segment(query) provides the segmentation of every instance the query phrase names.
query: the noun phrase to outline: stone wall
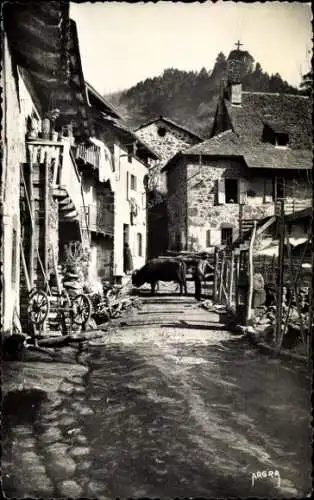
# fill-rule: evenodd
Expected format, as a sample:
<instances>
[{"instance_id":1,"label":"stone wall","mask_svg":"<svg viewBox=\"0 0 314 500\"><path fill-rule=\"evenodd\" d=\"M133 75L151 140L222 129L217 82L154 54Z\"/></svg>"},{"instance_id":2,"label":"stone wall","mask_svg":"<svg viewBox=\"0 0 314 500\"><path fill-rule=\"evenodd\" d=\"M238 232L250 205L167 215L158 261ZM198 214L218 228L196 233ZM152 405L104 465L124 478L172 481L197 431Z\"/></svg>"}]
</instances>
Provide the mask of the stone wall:
<instances>
[{"instance_id":1,"label":"stone wall","mask_svg":"<svg viewBox=\"0 0 314 500\"><path fill-rule=\"evenodd\" d=\"M136 132L138 136L154 150L162 160L157 162L150 168L149 173L151 180L152 187L156 188L160 192L165 193L167 185L166 174L160 172L167 161L179 151L184 150L199 142L195 137L195 139L189 134L161 120L157 120L157 121L140 129ZM158 131L161 127L166 131L164 136L159 135Z\"/></svg>"},{"instance_id":2,"label":"stone wall","mask_svg":"<svg viewBox=\"0 0 314 500\"><path fill-rule=\"evenodd\" d=\"M187 202L187 167L184 161L182 160L169 169L167 177L168 199L167 208L168 206L168 248L172 250L177 250L184 249L186 246Z\"/></svg>"},{"instance_id":3,"label":"stone wall","mask_svg":"<svg viewBox=\"0 0 314 500\"><path fill-rule=\"evenodd\" d=\"M265 180L265 172L251 171L240 161L228 159L203 159L201 165L196 158L194 163L190 162L185 165L183 160L168 170L168 201L169 233L170 237L169 248L174 249L180 232L184 231L187 223L187 234L181 238L181 247L190 250L202 250L209 245L220 245L222 241L222 229L231 228L233 241L239 236L239 224L240 208L239 203L243 204L243 218L248 219L260 219L274 214L273 190L272 186L276 175L279 171L268 172L268 176ZM286 187L286 197L301 201L309 196L311 185L307 182L306 175L299 172L284 172ZM226 179L238 179L238 203L220 203L218 197L219 181Z\"/></svg>"},{"instance_id":4,"label":"stone wall","mask_svg":"<svg viewBox=\"0 0 314 500\"><path fill-rule=\"evenodd\" d=\"M221 229L224 227L229 227L233 229L233 240L238 236L239 204L227 204L219 205L217 202L217 181L224 177L237 179L244 175L244 166L238 162L229 160L213 160L204 164L204 159L201 165L194 163L189 163L187 168L188 186L188 233L187 237L189 250L198 250L206 248L207 244L207 231L210 231L210 245L216 245L221 244Z\"/></svg>"},{"instance_id":5,"label":"stone wall","mask_svg":"<svg viewBox=\"0 0 314 500\"><path fill-rule=\"evenodd\" d=\"M25 146L26 120L31 98L27 94L20 76L11 56L5 32L3 38L3 44L1 84L3 89L2 109L3 115L1 137L3 145L3 150L0 199L2 204L2 221L1 260L3 264L3 279L1 297L1 304L2 332L6 335L12 333L13 317L19 315L20 269L20 239L21 235L20 212L20 172L21 164L25 162L26 151Z\"/></svg>"}]
</instances>

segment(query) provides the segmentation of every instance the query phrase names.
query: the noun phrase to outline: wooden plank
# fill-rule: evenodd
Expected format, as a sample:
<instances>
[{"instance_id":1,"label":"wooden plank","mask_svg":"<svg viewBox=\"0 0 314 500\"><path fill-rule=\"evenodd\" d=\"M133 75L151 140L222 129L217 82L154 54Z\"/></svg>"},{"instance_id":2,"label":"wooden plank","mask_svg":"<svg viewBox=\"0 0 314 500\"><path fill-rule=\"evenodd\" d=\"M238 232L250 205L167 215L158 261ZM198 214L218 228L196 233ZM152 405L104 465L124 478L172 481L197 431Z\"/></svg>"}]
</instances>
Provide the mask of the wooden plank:
<instances>
[{"instance_id":1,"label":"wooden plank","mask_svg":"<svg viewBox=\"0 0 314 500\"><path fill-rule=\"evenodd\" d=\"M230 266L229 285L229 298L228 296L229 305L231 306L233 302L233 293L234 275L234 252L232 252L231 257Z\"/></svg>"},{"instance_id":2,"label":"wooden plank","mask_svg":"<svg viewBox=\"0 0 314 500\"><path fill-rule=\"evenodd\" d=\"M250 320L252 316L252 310L253 288L253 279L254 275L253 256L253 250L256 233L256 221L254 221L254 225L252 233L250 242L248 260L249 258L249 287L247 305L246 318L246 322L250 321Z\"/></svg>"},{"instance_id":3,"label":"wooden plank","mask_svg":"<svg viewBox=\"0 0 314 500\"><path fill-rule=\"evenodd\" d=\"M281 200L280 214L279 223L279 245L278 268L278 278L277 285L276 308L276 329L275 327L277 348L280 349L282 341L282 299L283 295L282 290L283 283L284 261L284 242L285 236L284 213L284 202L285 201Z\"/></svg>"}]
</instances>

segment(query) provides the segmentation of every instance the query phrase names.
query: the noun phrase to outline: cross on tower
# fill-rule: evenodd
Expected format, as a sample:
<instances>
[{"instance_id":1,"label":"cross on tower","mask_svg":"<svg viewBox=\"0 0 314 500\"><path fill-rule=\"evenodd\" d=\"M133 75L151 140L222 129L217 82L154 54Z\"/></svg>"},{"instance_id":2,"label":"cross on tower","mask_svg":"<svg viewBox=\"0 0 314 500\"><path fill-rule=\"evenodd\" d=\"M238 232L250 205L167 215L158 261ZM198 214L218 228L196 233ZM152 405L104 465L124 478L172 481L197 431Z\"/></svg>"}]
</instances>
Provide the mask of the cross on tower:
<instances>
[{"instance_id":1,"label":"cross on tower","mask_svg":"<svg viewBox=\"0 0 314 500\"><path fill-rule=\"evenodd\" d=\"M241 46L244 44L240 43L239 39L235 44L237 48L238 51L240 49L240 45Z\"/></svg>"}]
</instances>

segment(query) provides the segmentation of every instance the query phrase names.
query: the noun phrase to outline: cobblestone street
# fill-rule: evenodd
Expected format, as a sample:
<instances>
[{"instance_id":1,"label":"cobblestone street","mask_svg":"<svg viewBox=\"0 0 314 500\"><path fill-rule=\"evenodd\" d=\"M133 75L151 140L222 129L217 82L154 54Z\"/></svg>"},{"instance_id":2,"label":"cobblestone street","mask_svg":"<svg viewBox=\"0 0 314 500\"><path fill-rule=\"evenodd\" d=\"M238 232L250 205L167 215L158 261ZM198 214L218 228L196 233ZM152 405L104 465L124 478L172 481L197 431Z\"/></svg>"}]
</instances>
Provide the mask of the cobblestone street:
<instances>
[{"instance_id":1,"label":"cobblestone street","mask_svg":"<svg viewBox=\"0 0 314 500\"><path fill-rule=\"evenodd\" d=\"M166 498L190 496L219 497L239 496L302 497L310 492L311 480L310 380L304 368L262 354L246 341L223 330L217 315L198 308L194 298L160 294L154 297L143 296L143 308L120 320L121 326L100 338L85 342L82 347L63 348L71 363L6 363L3 372L3 386L7 395L4 399L4 425L2 457L2 475L5 494L9 497L79 497L84 496L108 499L144 496ZM255 474L264 471L277 471L276 477L263 479ZM16 395L12 389L23 390Z\"/></svg>"}]
</instances>

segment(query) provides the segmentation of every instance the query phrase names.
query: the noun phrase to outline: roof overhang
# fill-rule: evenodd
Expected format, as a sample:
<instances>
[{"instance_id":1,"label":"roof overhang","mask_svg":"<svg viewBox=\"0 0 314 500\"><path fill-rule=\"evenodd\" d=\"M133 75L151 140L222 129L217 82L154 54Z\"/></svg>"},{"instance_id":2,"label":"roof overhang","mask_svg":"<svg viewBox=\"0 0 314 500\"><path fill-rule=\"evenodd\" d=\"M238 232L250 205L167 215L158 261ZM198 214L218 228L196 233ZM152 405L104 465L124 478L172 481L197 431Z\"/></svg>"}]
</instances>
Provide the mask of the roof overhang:
<instances>
[{"instance_id":1,"label":"roof overhang","mask_svg":"<svg viewBox=\"0 0 314 500\"><path fill-rule=\"evenodd\" d=\"M75 22L69 19L69 3L60 1L50 1L46 2L8 3L4 6L4 24L10 48L14 62L18 65L23 80L39 110L42 115L52 109L60 109L60 115L55 125L60 126L72 124L75 135L89 135L89 126L87 114L87 99L79 49L77 30Z\"/></svg>"}]
</instances>

